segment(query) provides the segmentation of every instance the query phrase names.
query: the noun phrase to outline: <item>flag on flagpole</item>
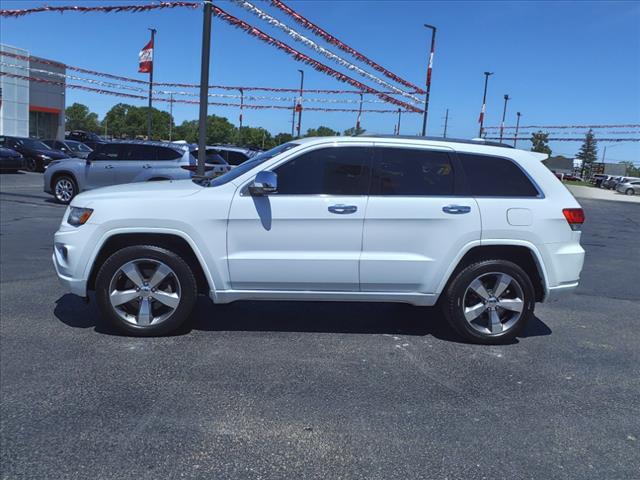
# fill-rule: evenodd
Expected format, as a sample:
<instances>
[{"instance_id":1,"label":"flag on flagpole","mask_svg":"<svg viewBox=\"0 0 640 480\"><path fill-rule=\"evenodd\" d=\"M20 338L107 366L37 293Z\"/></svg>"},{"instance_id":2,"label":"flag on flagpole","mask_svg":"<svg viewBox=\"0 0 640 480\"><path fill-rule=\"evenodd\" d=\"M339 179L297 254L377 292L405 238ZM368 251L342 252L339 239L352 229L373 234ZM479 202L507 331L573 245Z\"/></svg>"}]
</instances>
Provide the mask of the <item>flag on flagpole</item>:
<instances>
[{"instance_id":1,"label":"flag on flagpole","mask_svg":"<svg viewBox=\"0 0 640 480\"><path fill-rule=\"evenodd\" d=\"M139 73L150 73L153 68L153 38L147 44L139 53Z\"/></svg>"}]
</instances>

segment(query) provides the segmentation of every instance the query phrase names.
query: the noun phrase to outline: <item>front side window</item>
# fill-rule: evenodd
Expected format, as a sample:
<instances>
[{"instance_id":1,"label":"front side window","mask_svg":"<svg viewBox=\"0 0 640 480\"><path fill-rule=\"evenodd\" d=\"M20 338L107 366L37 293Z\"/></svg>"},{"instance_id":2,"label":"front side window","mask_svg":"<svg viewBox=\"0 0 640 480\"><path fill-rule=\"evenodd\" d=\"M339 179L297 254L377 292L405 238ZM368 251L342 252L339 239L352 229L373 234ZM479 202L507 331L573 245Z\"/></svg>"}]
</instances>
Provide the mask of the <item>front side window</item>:
<instances>
[{"instance_id":1,"label":"front side window","mask_svg":"<svg viewBox=\"0 0 640 480\"><path fill-rule=\"evenodd\" d=\"M521 169L514 162L505 158L485 155L466 153L457 153L465 173L470 191L473 196L506 197L536 197L540 194L537 189Z\"/></svg>"},{"instance_id":2,"label":"front side window","mask_svg":"<svg viewBox=\"0 0 640 480\"><path fill-rule=\"evenodd\" d=\"M120 145L116 144L105 144L98 149L91 153L90 159L95 160L118 160L120 157Z\"/></svg>"},{"instance_id":3,"label":"front side window","mask_svg":"<svg viewBox=\"0 0 640 480\"><path fill-rule=\"evenodd\" d=\"M278 195L309 195L316 194L339 195L367 195L369 182L371 149L367 147L328 147L302 154L275 169L278 176Z\"/></svg>"},{"instance_id":4,"label":"front side window","mask_svg":"<svg viewBox=\"0 0 640 480\"><path fill-rule=\"evenodd\" d=\"M371 195L406 196L426 196L453 195L455 182L454 172L448 152L401 148L377 148L372 177Z\"/></svg>"}]
</instances>

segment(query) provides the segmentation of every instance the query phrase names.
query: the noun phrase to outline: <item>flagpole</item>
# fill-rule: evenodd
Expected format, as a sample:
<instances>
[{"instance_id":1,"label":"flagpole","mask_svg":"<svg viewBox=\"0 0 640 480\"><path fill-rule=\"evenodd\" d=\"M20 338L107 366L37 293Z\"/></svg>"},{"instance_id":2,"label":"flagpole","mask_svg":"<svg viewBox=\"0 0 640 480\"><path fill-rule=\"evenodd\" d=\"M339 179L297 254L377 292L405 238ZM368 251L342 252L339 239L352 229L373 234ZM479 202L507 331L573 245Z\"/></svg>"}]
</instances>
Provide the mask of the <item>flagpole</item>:
<instances>
[{"instance_id":1,"label":"flagpole","mask_svg":"<svg viewBox=\"0 0 640 480\"><path fill-rule=\"evenodd\" d=\"M152 58L149 75L149 96L148 100L147 131L147 140L152 140L152 98L153 78L153 74L155 59L155 44L154 40L156 29L152 28L148 28L151 32L151 42L153 55Z\"/></svg>"}]
</instances>

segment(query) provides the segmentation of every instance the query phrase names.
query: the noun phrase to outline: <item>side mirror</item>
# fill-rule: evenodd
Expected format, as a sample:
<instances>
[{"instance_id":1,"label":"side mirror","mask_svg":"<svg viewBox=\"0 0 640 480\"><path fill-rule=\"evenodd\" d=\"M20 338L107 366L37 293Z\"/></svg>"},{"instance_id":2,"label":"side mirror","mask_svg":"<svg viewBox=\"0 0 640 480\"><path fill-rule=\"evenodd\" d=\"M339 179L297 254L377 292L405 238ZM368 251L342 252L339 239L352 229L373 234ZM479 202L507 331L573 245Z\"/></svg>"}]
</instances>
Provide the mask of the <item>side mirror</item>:
<instances>
[{"instance_id":1,"label":"side mirror","mask_svg":"<svg viewBox=\"0 0 640 480\"><path fill-rule=\"evenodd\" d=\"M249 191L252 196L262 196L277 192L277 174L269 170L265 170L258 173L253 183L249 185Z\"/></svg>"}]
</instances>

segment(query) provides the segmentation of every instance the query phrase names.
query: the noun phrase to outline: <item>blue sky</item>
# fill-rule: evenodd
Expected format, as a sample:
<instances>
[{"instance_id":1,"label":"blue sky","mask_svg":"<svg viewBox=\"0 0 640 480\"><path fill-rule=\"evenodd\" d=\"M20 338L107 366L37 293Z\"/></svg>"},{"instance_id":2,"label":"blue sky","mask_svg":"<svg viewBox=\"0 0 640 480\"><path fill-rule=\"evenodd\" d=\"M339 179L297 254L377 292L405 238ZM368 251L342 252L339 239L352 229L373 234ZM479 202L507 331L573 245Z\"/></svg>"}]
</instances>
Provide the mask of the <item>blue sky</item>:
<instances>
[{"instance_id":1,"label":"blue sky","mask_svg":"<svg viewBox=\"0 0 640 480\"><path fill-rule=\"evenodd\" d=\"M499 125L504 93L511 95L507 124L515 124L515 111L523 112L522 123L538 125L640 123L640 2L524 2L318 1L290 1L292 7L345 42L402 77L423 86L429 33L421 24L428 23L438 26L428 134L441 135L445 108L450 108L449 136L469 138L477 135L484 70L496 72L490 81L486 125ZM157 27L155 77L158 81L198 83L201 30L201 11L175 9L144 13L101 14L45 13L14 19L1 19L0 42L29 50L32 54L87 68L144 79L146 75L137 73L137 53L148 39L147 27ZM220 20L213 20L211 84L297 87L299 80L298 68L305 69L305 88L349 89L350 87L322 74ZM290 111L245 111L245 124L264 127L274 133L290 130ZM320 113L304 112L302 130L324 124L340 131L355 125L355 113ZM216 2L220 7L308 54L313 52L230 2ZM102 116L113 104L124 100L69 89L67 103L82 102ZM369 132L392 133L396 115L365 114L361 123ZM640 142L610 145L606 159L640 161ZM323 45L328 46L265 2L257 0L253 3ZM420 115L403 115L401 133L414 134L420 130ZM174 112L177 122L197 118L197 106L175 105ZM117 1L48 0L48 5L112 5ZM552 144L554 153L573 155L581 145L578 141ZM44 2L2 0L2 9L42 6ZM237 108L210 107L210 112L237 122ZM314 53L317 59L340 71L338 65ZM145 0L127 0L122 4L142 4ZM376 103L372 108L387 108ZM351 76L371 84L355 74Z\"/></svg>"}]
</instances>

